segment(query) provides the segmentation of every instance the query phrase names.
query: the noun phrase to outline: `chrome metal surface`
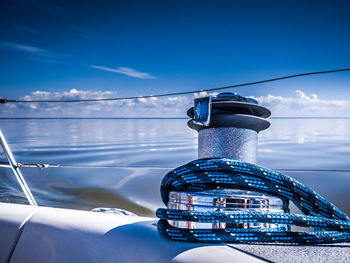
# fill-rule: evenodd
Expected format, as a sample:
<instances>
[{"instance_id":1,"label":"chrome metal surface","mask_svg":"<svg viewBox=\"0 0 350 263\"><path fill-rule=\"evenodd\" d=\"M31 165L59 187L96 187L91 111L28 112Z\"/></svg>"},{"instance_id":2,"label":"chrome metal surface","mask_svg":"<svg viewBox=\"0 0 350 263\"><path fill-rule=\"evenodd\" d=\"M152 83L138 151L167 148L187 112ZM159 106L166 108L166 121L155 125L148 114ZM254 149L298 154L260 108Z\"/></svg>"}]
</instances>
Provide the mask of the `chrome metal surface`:
<instances>
[{"instance_id":1,"label":"chrome metal surface","mask_svg":"<svg viewBox=\"0 0 350 263\"><path fill-rule=\"evenodd\" d=\"M212 97L211 96L195 99L194 106L188 110L187 115L191 118L187 125L191 128L198 131L198 158L226 158L248 162L252 163L256 163L257 138L257 133L262 130L266 129L271 125L267 119L271 113L268 109L259 105L256 100L243 97L235 93L222 93Z\"/></svg>"},{"instance_id":2,"label":"chrome metal surface","mask_svg":"<svg viewBox=\"0 0 350 263\"><path fill-rule=\"evenodd\" d=\"M56 168L61 166L57 164L25 164L17 163L16 167L33 168L50 168L54 167ZM11 166L8 162L6 163L0 162L0 167L5 168L11 168Z\"/></svg>"},{"instance_id":3,"label":"chrome metal surface","mask_svg":"<svg viewBox=\"0 0 350 263\"><path fill-rule=\"evenodd\" d=\"M36 201L31 192L25 180L22 175L17 162L15 160L3 134L1 130L0 131L0 143L2 148L14 174L18 182L28 201L30 205L34 206L38 206L37 205Z\"/></svg>"},{"instance_id":4,"label":"chrome metal surface","mask_svg":"<svg viewBox=\"0 0 350 263\"><path fill-rule=\"evenodd\" d=\"M257 132L249 129L245 129L232 127L223 127L219 128L215 128L203 129L199 131L198 140L198 158L228 158L252 163L256 163L257 139Z\"/></svg>"},{"instance_id":5,"label":"chrome metal surface","mask_svg":"<svg viewBox=\"0 0 350 263\"><path fill-rule=\"evenodd\" d=\"M267 119L271 113L267 108L263 107L254 99L246 98L234 93L222 93L211 98L207 97L196 99L194 107L189 109L187 114L191 119L188 123L189 127L198 131L198 156L200 159L205 158L225 158L252 163L256 163L256 159L258 132L268 128L271 125ZM268 211L283 212L283 205L282 200L276 197L246 190L232 189L222 189L217 191L191 192L170 192L169 196L168 209L174 209L206 212L211 211L250 210L263 210ZM219 223L202 223L178 221L168 221L171 225L181 228L200 228L204 229L221 228L271 228L286 229L287 225L274 224L252 223L237 223L233 224Z\"/></svg>"},{"instance_id":6,"label":"chrome metal surface","mask_svg":"<svg viewBox=\"0 0 350 263\"><path fill-rule=\"evenodd\" d=\"M212 98L211 96L207 96L207 97L196 98L194 101L194 114L193 121L196 125L209 126L211 117L211 110Z\"/></svg>"},{"instance_id":7,"label":"chrome metal surface","mask_svg":"<svg viewBox=\"0 0 350 263\"><path fill-rule=\"evenodd\" d=\"M206 212L209 211L223 211L256 210L261 210L273 212L283 212L282 205L283 205L282 200L276 197L261 193L247 190L229 189L224 189L222 190L215 190L199 192L179 192L173 191L169 193L169 197L168 208L171 209ZM237 223L233 224L221 223L203 223L183 221L175 221L169 220L169 224L181 228L196 229L194 228L207 229L230 228L260 228L287 229L286 225L277 224L255 223Z\"/></svg>"}]
</instances>

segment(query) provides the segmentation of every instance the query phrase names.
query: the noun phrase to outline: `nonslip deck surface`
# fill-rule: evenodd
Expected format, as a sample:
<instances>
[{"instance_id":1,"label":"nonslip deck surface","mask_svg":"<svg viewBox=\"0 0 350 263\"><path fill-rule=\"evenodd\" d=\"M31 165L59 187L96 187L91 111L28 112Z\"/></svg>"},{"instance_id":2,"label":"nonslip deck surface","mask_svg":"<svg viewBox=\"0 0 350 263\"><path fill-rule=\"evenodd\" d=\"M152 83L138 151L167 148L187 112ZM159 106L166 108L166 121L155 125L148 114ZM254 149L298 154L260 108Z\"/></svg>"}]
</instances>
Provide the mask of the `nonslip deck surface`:
<instances>
[{"instance_id":1,"label":"nonslip deck surface","mask_svg":"<svg viewBox=\"0 0 350 263\"><path fill-rule=\"evenodd\" d=\"M309 262L350 262L350 243L342 243L338 244L307 245L268 244L254 245L243 244L241 245L232 244L228 245L242 252L247 253L252 256L264 260L268 262L284 262L288 263Z\"/></svg>"}]
</instances>

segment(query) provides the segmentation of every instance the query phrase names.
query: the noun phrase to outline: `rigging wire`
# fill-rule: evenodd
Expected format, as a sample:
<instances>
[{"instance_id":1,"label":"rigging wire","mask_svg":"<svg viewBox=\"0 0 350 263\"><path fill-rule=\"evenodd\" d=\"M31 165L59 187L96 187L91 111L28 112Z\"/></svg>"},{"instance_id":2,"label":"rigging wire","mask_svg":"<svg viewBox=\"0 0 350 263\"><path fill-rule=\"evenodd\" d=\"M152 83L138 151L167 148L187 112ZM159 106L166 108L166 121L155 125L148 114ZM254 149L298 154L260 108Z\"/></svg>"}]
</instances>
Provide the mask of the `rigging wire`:
<instances>
[{"instance_id":1,"label":"rigging wire","mask_svg":"<svg viewBox=\"0 0 350 263\"><path fill-rule=\"evenodd\" d=\"M16 166L26 168L41 168L39 169L48 168L83 168L106 169L121 169L125 168L138 169L161 169L159 170L165 169L170 170L174 168L172 167L150 166L125 165L95 165L73 164L50 164L46 163L44 164L36 163L38 164L32 163L25 163L27 164L18 163ZM350 169L305 169L275 168L274 170L286 172L333 172L346 173L350 173ZM6 162L0 162L0 168L10 168L10 165Z\"/></svg>"},{"instance_id":2,"label":"rigging wire","mask_svg":"<svg viewBox=\"0 0 350 263\"><path fill-rule=\"evenodd\" d=\"M109 101L128 100L144 98L164 97L171 96L184 95L197 93L202 92L209 92L228 89L261 84L264 83L277 81L287 79L300 77L314 75L326 74L339 72L350 71L350 68L342 68L344 69L339 69L323 71L304 73L292 75L285 76L264 80L246 83L238 84L227 86L215 88L198 90L179 92L160 94L140 96L136 96L113 98L107 98L85 99L63 100L21 100L3 99L5 98L0 99L0 103L4 104L5 103L38 103L45 102L49 103L78 102L88 102Z\"/></svg>"}]
</instances>

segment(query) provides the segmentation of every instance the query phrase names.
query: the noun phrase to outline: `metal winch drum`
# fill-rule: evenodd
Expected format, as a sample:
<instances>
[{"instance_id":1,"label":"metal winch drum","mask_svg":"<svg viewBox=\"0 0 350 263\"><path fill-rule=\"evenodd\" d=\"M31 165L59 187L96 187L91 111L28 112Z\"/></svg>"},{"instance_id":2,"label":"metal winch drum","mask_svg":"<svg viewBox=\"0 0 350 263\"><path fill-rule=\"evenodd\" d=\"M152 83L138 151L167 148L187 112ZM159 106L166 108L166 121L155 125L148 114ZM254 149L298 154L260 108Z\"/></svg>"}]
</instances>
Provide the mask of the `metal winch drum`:
<instances>
[{"instance_id":1,"label":"metal winch drum","mask_svg":"<svg viewBox=\"0 0 350 263\"><path fill-rule=\"evenodd\" d=\"M258 134L261 130L267 129L270 125L269 121L265 119L272 114L267 108L260 106L256 100L250 98L246 98L234 93L222 93L215 96L210 96L198 98L194 100L194 106L188 110L187 115L191 118L187 125L198 132L198 158L227 158L252 163L256 163L257 142ZM240 189L221 189L198 192L187 192L171 191L169 194L168 209L172 209L203 212L208 211L225 211L260 210L272 212L283 212L283 203L281 199L267 194ZM257 223L237 223L233 224L221 223L204 223L168 220L169 224L178 228L194 229L247 228L263 229L263 228L283 230L287 229L286 225L279 224Z\"/></svg>"}]
</instances>

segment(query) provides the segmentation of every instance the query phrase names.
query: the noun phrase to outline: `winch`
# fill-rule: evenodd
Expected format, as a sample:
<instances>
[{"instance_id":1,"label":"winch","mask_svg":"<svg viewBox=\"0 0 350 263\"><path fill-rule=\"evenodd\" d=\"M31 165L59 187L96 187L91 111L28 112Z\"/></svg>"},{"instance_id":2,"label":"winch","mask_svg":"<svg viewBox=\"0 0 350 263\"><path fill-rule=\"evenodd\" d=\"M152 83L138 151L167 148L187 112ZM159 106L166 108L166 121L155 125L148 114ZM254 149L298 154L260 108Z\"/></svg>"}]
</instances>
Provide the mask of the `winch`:
<instances>
[{"instance_id":1,"label":"winch","mask_svg":"<svg viewBox=\"0 0 350 263\"><path fill-rule=\"evenodd\" d=\"M221 93L215 96L208 96L194 99L194 106L188 110L187 115L192 119L188 121L188 126L193 129L198 131L198 156L200 159L207 158L225 158L252 163L256 163L256 157L258 133L271 125L267 119L272 113L266 108L259 105L257 101L251 98L243 97L235 93ZM218 190L209 190L197 192L181 191L182 192L172 191L169 194L168 209L173 209L193 211L228 211L257 210L275 212L283 212L283 203L281 199L267 194L241 189L222 189ZM230 227L241 228L274 228L285 229L286 225L278 224L256 223L238 223L234 224L220 223L200 223L168 220L169 224L175 227L192 229L196 228L205 229L213 229Z\"/></svg>"},{"instance_id":2,"label":"winch","mask_svg":"<svg viewBox=\"0 0 350 263\"><path fill-rule=\"evenodd\" d=\"M269 127L270 123L266 120L270 115L270 111L259 105L256 100L231 93L222 93L215 96L209 96L195 99L194 107L188 110L188 115L191 119L188 123L189 127L198 131L198 151L199 159L195 160L169 171L162 180L160 190L162 199L167 208L158 208L156 214L160 219L157 226L160 233L175 241L223 243L229 242L234 243L274 242L289 243L332 243L350 241L350 218L338 208L313 190L289 176L268 168L256 164L256 157L257 137L259 132ZM303 214L294 214L289 212L289 200L293 203ZM305 227L309 231L296 231L290 226L298 226Z\"/></svg>"},{"instance_id":3,"label":"winch","mask_svg":"<svg viewBox=\"0 0 350 263\"><path fill-rule=\"evenodd\" d=\"M225 189L221 190L217 190L198 192L181 192L171 191L169 194L168 209L182 210L203 212L210 211L232 211L253 210L257 210L275 212L283 212L282 207L282 200L268 195L253 191L234 189ZM169 224L175 227L192 229L197 228L201 229L238 228L273 228L286 229L285 225L278 224L262 223L255 222L251 223L242 222L236 223L227 223L223 222L213 223L204 223L184 221L178 221L168 220Z\"/></svg>"}]
</instances>

